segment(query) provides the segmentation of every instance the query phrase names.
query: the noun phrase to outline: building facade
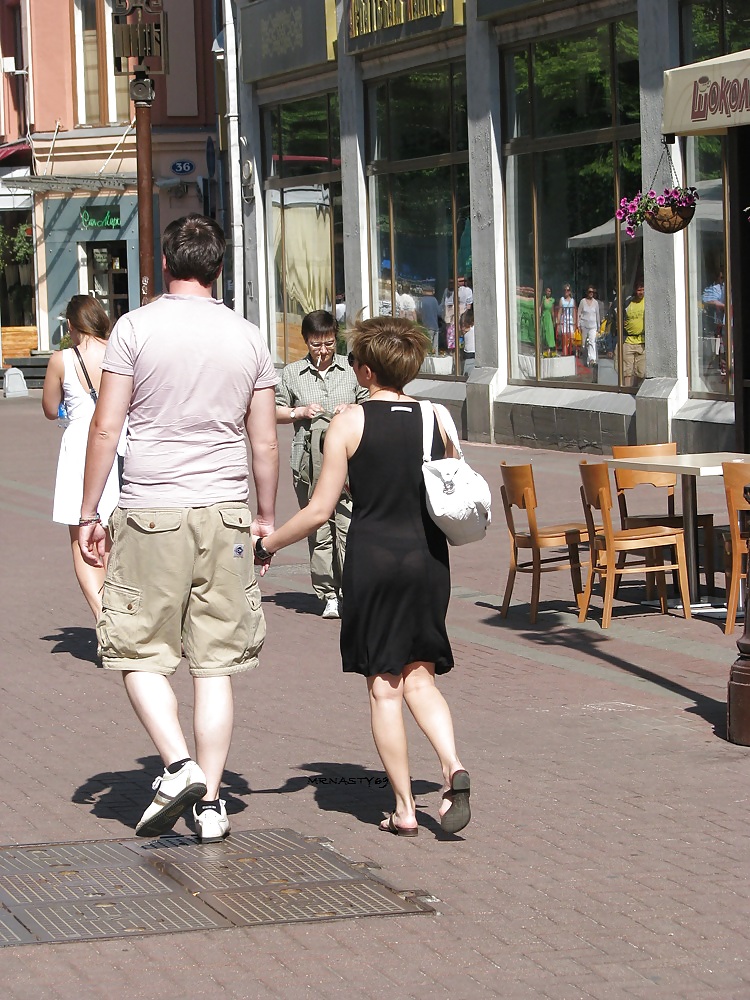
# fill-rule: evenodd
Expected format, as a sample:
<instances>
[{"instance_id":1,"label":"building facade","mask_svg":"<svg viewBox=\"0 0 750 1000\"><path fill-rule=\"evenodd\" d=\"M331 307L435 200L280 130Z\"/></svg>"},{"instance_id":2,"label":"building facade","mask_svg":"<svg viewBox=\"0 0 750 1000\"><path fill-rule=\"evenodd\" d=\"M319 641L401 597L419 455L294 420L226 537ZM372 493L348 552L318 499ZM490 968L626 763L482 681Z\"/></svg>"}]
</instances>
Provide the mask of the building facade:
<instances>
[{"instance_id":1,"label":"building facade","mask_svg":"<svg viewBox=\"0 0 750 1000\"><path fill-rule=\"evenodd\" d=\"M0 170L0 200L25 190L28 230L33 242L35 347L42 352L57 347L64 329L63 319L67 302L76 293L91 293L100 300L113 320L140 303L134 108L129 96L129 76L118 74L113 51L113 32L122 19L113 0L2 0L0 7L0 43L3 77L0 87L0 158L25 156L25 167L9 177ZM155 235L174 218L191 211L215 210L215 144L218 140L214 56L216 5L202 0L163 0L171 62L168 75L156 76L152 121ZM160 266L157 252L157 286L149 294L160 291Z\"/></svg>"},{"instance_id":2,"label":"building facade","mask_svg":"<svg viewBox=\"0 0 750 1000\"><path fill-rule=\"evenodd\" d=\"M662 132L664 70L746 48L750 43L750 2L643 0L237 0L239 123L245 250L244 307L266 331L278 364L294 360L303 349L299 328L304 312L326 307L351 324L359 317L389 313L418 319L431 336L432 350L412 391L447 404L471 440L598 451L619 443L674 439L692 451L735 448L736 344L731 229L740 223L732 212L732 138L721 134L681 137L665 145ZM616 216L621 199L679 183L695 184L700 196L694 220L683 232L668 236L645 227L630 238Z\"/></svg>"}]
</instances>

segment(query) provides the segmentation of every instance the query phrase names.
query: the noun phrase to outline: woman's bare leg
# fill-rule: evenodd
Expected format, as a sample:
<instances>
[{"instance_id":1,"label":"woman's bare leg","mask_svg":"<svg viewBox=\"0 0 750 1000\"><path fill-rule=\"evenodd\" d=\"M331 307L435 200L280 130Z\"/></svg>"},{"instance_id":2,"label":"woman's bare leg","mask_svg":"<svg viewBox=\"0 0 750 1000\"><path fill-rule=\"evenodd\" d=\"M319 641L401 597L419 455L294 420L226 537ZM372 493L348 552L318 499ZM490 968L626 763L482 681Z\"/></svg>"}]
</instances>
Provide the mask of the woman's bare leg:
<instances>
[{"instance_id":1,"label":"woman's bare leg","mask_svg":"<svg viewBox=\"0 0 750 1000\"><path fill-rule=\"evenodd\" d=\"M110 546L109 536L107 534L107 554L104 567L92 567L83 560L78 543L79 529L77 525L69 525L70 540L75 574L81 590L97 622L101 616L102 610L102 593L106 571L106 564Z\"/></svg>"},{"instance_id":2,"label":"woman's bare leg","mask_svg":"<svg viewBox=\"0 0 750 1000\"><path fill-rule=\"evenodd\" d=\"M393 789L396 801L394 813L394 822L399 827L405 828L416 827L415 803L411 791L411 780L409 768L407 741L402 711L403 693L403 678L388 674L381 674L367 678L370 705L372 731L376 747Z\"/></svg>"},{"instance_id":3,"label":"woman's bare leg","mask_svg":"<svg viewBox=\"0 0 750 1000\"><path fill-rule=\"evenodd\" d=\"M437 753L443 774L444 785L442 791L443 796L439 810L441 816L450 808L451 800L445 797L445 793L450 791L451 776L463 767L457 755L451 714L447 703L435 683L435 669L433 663L413 662L405 668L403 674L404 699L415 720Z\"/></svg>"}]
</instances>

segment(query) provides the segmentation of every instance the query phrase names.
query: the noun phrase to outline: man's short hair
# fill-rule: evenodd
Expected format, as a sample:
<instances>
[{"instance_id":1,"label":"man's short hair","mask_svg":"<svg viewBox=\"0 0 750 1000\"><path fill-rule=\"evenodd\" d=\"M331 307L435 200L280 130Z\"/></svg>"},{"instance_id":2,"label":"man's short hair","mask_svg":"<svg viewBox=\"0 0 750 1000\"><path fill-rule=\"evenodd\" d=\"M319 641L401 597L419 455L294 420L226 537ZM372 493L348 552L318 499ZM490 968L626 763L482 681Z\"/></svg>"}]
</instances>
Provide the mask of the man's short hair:
<instances>
[{"instance_id":1,"label":"man's short hair","mask_svg":"<svg viewBox=\"0 0 750 1000\"><path fill-rule=\"evenodd\" d=\"M305 315L302 321L301 328L302 336L306 343L312 335L336 335L338 331L338 323L333 314L325 310L316 310Z\"/></svg>"},{"instance_id":2,"label":"man's short hair","mask_svg":"<svg viewBox=\"0 0 750 1000\"><path fill-rule=\"evenodd\" d=\"M197 280L201 285L208 287L214 282L220 273L226 247L226 241L222 229L214 219L198 214L192 214L176 219L166 227L162 239L162 249L168 271L172 277L178 280Z\"/></svg>"}]
</instances>

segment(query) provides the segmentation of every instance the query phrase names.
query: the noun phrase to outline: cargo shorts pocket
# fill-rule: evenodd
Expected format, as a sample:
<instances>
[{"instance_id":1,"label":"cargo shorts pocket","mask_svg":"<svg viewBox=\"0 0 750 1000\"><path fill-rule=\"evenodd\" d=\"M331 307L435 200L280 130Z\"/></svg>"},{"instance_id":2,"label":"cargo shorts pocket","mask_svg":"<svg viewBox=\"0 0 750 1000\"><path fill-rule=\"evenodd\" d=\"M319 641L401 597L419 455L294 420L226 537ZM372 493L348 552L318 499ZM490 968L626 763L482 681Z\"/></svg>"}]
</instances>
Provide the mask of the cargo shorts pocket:
<instances>
[{"instance_id":1,"label":"cargo shorts pocket","mask_svg":"<svg viewBox=\"0 0 750 1000\"><path fill-rule=\"evenodd\" d=\"M266 624L261 604L261 591L256 581L245 588L245 595L248 606L247 616L248 620L246 655L250 658L257 658L266 637Z\"/></svg>"},{"instance_id":2,"label":"cargo shorts pocket","mask_svg":"<svg viewBox=\"0 0 750 1000\"><path fill-rule=\"evenodd\" d=\"M223 523L227 527L242 531L250 531L251 517L248 507L241 506L236 508L221 508L219 512Z\"/></svg>"},{"instance_id":3,"label":"cargo shorts pocket","mask_svg":"<svg viewBox=\"0 0 750 1000\"><path fill-rule=\"evenodd\" d=\"M136 655L137 638L134 627L135 621L134 616L141 610L141 591L135 588L105 581L102 600L103 609L101 618L97 624L97 636L102 655L117 658L132 658Z\"/></svg>"},{"instance_id":4,"label":"cargo shorts pocket","mask_svg":"<svg viewBox=\"0 0 750 1000\"><path fill-rule=\"evenodd\" d=\"M177 530L181 526L183 515L182 510L146 510L128 509L126 515L128 524L147 534L155 534Z\"/></svg>"}]
</instances>

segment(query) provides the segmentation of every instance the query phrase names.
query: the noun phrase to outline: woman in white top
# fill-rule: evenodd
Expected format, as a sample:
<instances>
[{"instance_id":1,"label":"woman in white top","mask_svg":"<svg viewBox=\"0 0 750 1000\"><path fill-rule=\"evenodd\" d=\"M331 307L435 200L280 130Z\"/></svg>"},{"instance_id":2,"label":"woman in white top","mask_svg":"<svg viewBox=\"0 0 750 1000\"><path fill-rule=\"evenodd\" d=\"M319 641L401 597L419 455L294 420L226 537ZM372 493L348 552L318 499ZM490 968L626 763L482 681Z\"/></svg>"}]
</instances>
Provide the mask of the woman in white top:
<instances>
[{"instance_id":1,"label":"woman in white top","mask_svg":"<svg viewBox=\"0 0 750 1000\"><path fill-rule=\"evenodd\" d=\"M89 295L74 295L69 303L66 312L69 334L74 347L57 352L50 357L43 388L42 403L44 414L50 421L58 419L60 404L64 404L68 423L63 433L58 463L53 508L53 521L68 525L75 573L82 591L96 619L100 618L102 607L102 591L106 567L93 567L83 561L78 544L79 522L81 507L87 438L101 379L101 366L110 330L110 320L100 303ZM118 469L115 463L110 473L99 507L102 523L106 524L119 499ZM84 366L93 387L93 393L87 381Z\"/></svg>"},{"instance_id":2,"label":"woman in white top","mask_svg":"<svg viewBox=\"0 0 750 1000\"><path fill-rule=\"evenodd\" d=\"M599 303L595 296L595 290L593 286L588 286L585 297L580 301L578 308L578 321L581 332L587 366L593 366L598 363L597 340L601 323L600 308Z\"/></svg>"},{"instance_id":3,"label":"woman in white top","mask_svg":"<svg viewBox=\"0 0 750 1000\"><path fill-rule=\"evenodd\" d=\"M557 323L558 345L561 355L567 356L573 353L573 335L577 326L577 320L576 302L572 295L570 284L564 284L563 294L558 303L556 319Z\"/></svg>"}]
</instances>

